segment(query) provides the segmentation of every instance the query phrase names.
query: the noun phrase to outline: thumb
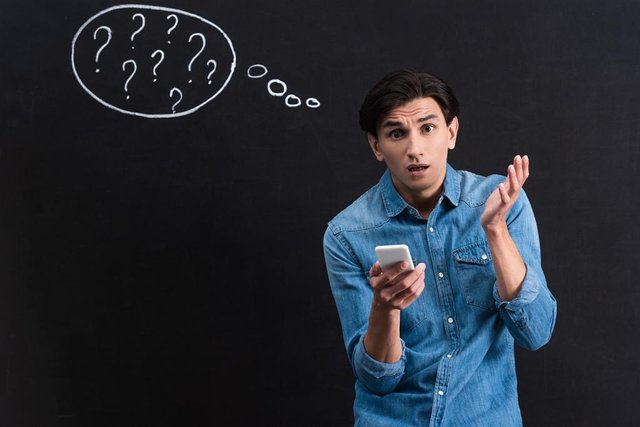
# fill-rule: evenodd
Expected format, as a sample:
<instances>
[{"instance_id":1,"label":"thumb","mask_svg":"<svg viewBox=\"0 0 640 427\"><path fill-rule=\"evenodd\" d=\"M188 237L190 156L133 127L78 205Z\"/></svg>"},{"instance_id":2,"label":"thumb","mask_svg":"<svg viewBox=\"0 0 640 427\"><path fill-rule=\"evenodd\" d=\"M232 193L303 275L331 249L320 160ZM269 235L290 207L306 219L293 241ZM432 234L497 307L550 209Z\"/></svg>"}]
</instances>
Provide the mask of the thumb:
<instances>
[{"instance_id":1,"label":"thumb","mask_svg":"<svg viewBox=\"0 0 640 427\"><path fill-rule=\"evenodd\" d=\"M380 265L378 261L376 261L371 268L369 274L370 277L372 277L380 275L382 272L381 266Z\"/></svg>"}]
</instances>

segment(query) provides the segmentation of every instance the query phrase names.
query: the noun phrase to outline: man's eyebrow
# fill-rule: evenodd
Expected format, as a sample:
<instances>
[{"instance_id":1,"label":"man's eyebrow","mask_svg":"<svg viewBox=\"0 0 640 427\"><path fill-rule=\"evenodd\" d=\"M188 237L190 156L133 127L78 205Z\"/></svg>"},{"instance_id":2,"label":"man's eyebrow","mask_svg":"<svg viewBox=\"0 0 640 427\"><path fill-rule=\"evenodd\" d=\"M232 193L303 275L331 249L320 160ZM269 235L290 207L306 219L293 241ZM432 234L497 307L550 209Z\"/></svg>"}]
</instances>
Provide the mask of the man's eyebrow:
<instances>
[{"instance_id":1,"label":"man's eyebrow","mask_svg":"<svg viewBox=\"0 0 640 427\"><path fill-rule=\"evenodd\" d=\"M384 122L383 121L382 128L387 128L391 127L402 126L402 123L399 121L392 120L388 120ZM422 117L417 120L418 123L420 123L434 119L438 117L436 114L429 114L426 116Z\"/></svg>"},{"instance_id":2,"label":"man's eyebrow","mask_svg":"<svg viewBox=\"0 0 640 427\"><path fill-rule=\"evenodd\" d=\"M438 116L435 114L429 114L429 115L422 117L418 119L418 123L424 122L427 121L434 119L436 119Z\"/></svg>"},{"instance_id":3,"label":"man's eyebrow","mask_svg":"<svg viewBox=\"0 0 640 427\"><path fill-rule=\"evenodd\" d=\"M388 120L382 124L382 128L387 128L391 127L402 126L402 124L400 121Z\"/></svg>"}]
</instances>

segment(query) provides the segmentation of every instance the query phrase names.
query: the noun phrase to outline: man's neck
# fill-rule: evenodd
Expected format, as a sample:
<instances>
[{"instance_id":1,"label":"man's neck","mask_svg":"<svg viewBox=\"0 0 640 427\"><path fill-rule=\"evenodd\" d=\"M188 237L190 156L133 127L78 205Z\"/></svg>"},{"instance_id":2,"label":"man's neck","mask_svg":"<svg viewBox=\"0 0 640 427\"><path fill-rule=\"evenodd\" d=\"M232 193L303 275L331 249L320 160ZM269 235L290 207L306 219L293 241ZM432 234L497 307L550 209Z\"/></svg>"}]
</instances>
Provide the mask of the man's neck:
<instances>
[{"instance_id":1,"label":"man's neck","mask_svg":"<svg viewBox=\"0 0 640 427\"><path fill-rule=\"evenodd\" d=\"M410 205L417 209L423 218L428 218L429 214L435 207L440 197L444 190L444 178L436 190L426 189L420 193L416 193L408 191L408 188L400 188L392 178L394 186L402 198Z\"/></svg>"},{"instance_id":2,"label":"man's neck","mask_svg":"<svg viewBox=\"0 0 640 427\"><path fill-rule=\"evenodd\" d=\"M435 207L443 190L442 184L440 188L437 192L429 195L423 195L419 196L413 195L403 195L403 197L407 203L416 208L422 217L426 219Z\"/></svg>"}]
</instances>

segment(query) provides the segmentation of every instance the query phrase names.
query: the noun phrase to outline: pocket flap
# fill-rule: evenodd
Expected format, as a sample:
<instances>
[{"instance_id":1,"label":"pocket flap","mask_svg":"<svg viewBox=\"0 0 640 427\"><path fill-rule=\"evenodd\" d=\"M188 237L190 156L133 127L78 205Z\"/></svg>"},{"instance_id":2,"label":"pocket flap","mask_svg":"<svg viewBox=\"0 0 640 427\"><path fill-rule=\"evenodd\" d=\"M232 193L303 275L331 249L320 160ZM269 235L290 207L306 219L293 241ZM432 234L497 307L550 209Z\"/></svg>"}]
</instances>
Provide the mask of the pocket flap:
<instances>
[{"instance_id":1,"label":"pocket flap","mask_svg":"<svg viewBox=\"0 0 640 427\"><path fill-rule=\"evenodd\" d=\"M453 253L454 258L459 262L477 264L482 265L487 264L492 261L491 255L487 241L483 241L461 247L454 250Z\"/></svg>"}]
</instances>

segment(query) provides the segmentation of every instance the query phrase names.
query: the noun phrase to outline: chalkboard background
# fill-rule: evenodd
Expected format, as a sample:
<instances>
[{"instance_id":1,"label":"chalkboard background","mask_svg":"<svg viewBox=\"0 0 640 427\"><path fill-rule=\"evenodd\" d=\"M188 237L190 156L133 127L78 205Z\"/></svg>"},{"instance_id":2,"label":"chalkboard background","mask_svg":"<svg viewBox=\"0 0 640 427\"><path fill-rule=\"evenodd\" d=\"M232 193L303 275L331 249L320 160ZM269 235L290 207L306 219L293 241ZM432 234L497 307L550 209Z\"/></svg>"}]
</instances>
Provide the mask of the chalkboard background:
<instances>
[{"instance_id":1,"label":"chalkboard background","mask_svg":"<svg viewBox=\"0 0 640 427\"><path fill-rule=\"evenodd\" d=\"M214 425L345 426L352 425L353 378L342 342L337 315L326 277L321 241L327 221L377 181L382 172L357 124L357 113L365 91L387 71L408 66L438 74L452 85L461 103L459 143L448 159L453 166L483 174L503 173L515 153L529 154L532 174L526 185L538 221L547 280L558 301L558 321L552 341L537 353L517 349L520 399L526 426L570 426L634 425L640 399L639 212L640 123L639 119L640 59L638 52L640 3L628 1L349 1L190 1L149 3L195 14L219 26L232 42L237 61L230 81L216 97L192 113L170 118L145 118L115 110L95 100L76 79L71 59L72 43L80 27L97 13L119 4L111 1L21 1L0 3L0 423L4 426L208 426ZM124 90L131 68L121 69L129 37L141 22L123 15L114 22L112 42L94 59L107 34L88 25L79 64L89 71L98 64L107 77L93 86L123 105L130 94L132 106L163 104L147 92L153 86L149 58ZM149 55L161 45L168 50L168 19L159 30L148 17L147 27L136 36L136 55ZM169 75L185 87L186 62L167 60L157 69L160 79ZM193 62L193 94L209 90L203 76L206 56ZM174 54L195 55L183 37L193 23L175 29ZM270 95L268 81L278 78L288 86L283 96ZM248 78L247 69L257 63L269 70L262 78ZM162 80L169 107L179 98ZM295 94L303 104L288 108L284 96ZM321 103L318 109L304 105L311 96ZM231 69L229 51L221 66Z\"/></svg>"}]
</instances>

